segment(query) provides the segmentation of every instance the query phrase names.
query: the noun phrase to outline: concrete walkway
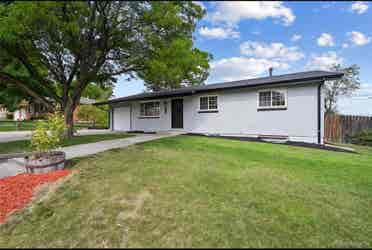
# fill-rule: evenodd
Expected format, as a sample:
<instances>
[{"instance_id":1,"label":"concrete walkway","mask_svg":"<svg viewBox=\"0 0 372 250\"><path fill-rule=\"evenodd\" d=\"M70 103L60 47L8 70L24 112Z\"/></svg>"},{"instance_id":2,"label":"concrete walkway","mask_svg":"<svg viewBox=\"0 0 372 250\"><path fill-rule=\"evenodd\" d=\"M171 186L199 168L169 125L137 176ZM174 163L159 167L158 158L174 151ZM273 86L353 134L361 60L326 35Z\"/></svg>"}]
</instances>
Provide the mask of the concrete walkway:
<instances>
[{"instance_id":1,"label":"concrete walkway","mask_svg":"<svg viewBox=\"0 0 372 250\"><path fill-rule=\"evenodd\" d=\"M3 142L7 142L21 140L26 140L31 138L32 131L9 131L7 132L0 132L0 143ZM80 129L82 130L78 130L76 135L84 135L101 134L116 133L112 131L105 129Z\"/></svg>"},{"instance_id":2,"label":"concrete walkway","mask_svg":"<svg viewBox=\"0 0 372 250\"><path fill-rule=\"evenodd\" d=\"M165 132L167 133L149 134L136 134L136 136L121 139L109 140L92 143L76 145L62 148L57 150L64 151L66 154L66 158L70 159L78 157L83 157L91 155L108 150L118 148L122 148L139 143L178 135L183 133L181 132ZM0 162L0 179L7 176L12 176L21 173L25 172L24 163L23 158L15 158L7 161Z\"/></svg>"}]
</instances>

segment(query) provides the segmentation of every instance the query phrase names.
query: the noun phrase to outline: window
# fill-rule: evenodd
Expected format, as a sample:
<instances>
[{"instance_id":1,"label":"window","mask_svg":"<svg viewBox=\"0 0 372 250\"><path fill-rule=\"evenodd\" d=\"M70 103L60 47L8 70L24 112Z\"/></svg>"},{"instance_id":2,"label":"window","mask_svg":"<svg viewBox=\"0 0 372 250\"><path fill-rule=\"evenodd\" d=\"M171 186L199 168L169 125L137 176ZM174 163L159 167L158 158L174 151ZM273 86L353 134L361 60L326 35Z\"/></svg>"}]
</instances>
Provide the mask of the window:
<instances>
[{"instance_id":1,"label":"window","mask_svg":"<svg viewBox=\"0 0 372 250\"><path fill-rule=\"evenodd\" d=\"M270 107L271 105L271 91L266 91L264 92L260 92L259 95L259 107Z\"/></svg>"},{"instance_id":2,"label":"window","mask_svg":"<svg viewBox=\"0 0 372 250\"><path fill-rule=\"evenodd\" d=\"M200 97L200 111L214 111L218 110L218 105L217 96L202 96L204 97Z\"/></svg>"},{"instance_id":3,"label":"window","mask_svg":"<svg viewBox=\"0 0 372 250\"><path fill-rule=\"evenodd\" d=\"M272 94L272 106L285 106L285 94L283 92L273 91Z\"/></svg>"},{"instance_id":4,"label":"window","mask_svg":"<svg viewBox=\"0 0 372 250\"><path fill-rule=\"evenodd\" d=\"M282 108L286 108L287 104L286 103L286 92L281 90L270 90L266 91L260 91L258 94L258 108L261 109L269 109Z\"/></svg>"},{"instance_id":5,"label":"window","mask_svg":"<svg viewBox=\"0 0 372 250\"><path fill-rule=\"evenodd\" d=\"M140 109L140 113L141 117L159 117L160 115L160 102L144 102L146 103L141 103Z\"/></svg>"}]
</instances>

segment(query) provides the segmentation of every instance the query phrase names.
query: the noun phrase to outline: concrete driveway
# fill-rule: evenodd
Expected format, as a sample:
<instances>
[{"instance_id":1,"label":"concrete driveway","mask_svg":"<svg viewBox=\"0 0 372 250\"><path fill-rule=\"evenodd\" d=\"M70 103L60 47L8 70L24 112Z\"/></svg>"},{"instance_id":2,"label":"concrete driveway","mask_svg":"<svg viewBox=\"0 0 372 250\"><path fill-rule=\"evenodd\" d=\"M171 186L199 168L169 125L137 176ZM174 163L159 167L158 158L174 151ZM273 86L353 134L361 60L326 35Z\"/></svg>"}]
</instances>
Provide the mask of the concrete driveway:
<instances>
[{"instance_id":1,"label":"concrete driveway","mask_svg":"<svg viewBox=\"0 0 372 250\"><path fill-rule=\"evenodd\" d=\"M165 133L149 134L137 134L133 137L111 140L97 142L85 144L76 145L62 148L57 150L65 151L66 155L66 159L70 159L78 157L82 157L91 155L108 150L118 148L123 148L135 144L149 141L177 135L182 134L182 132L163 132ZM24 162L23 158L16 158L3 161L0 160L0 179L7 176L13 176L25 172Z\"/></svg>"},{"instance_id":2,"label":"concrete driveway","mask_svg":"<svg viewBox=\"0 0 372 250\"><path fill-rule=\"evenodd\" d=\"M8 132L0 132L0 143L3 142L15 141L20 140L26 140L31 138L32 131L10 131ZM77 130L77 135L82 135L99 134L116 133L112 131L107 129L102 130L88 129L83 129L78 131Z\"/></svg>"}]
</instances>

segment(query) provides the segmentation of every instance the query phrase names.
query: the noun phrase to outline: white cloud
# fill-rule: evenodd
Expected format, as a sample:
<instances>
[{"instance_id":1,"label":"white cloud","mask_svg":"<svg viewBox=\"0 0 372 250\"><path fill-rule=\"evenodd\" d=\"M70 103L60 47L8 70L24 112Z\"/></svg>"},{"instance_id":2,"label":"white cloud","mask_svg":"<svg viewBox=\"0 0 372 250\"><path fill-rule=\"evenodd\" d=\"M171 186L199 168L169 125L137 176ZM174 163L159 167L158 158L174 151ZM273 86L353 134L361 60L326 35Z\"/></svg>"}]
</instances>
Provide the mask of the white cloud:
<instances>
[{"instance_id":1,"label":"white cloud","mask_svg":"<svg viewBox=\"0 0 372 250\"><path fill-rule=\"evenodd\" d=\"M303 37L302 36L298 34L294 34L291 38L291 41L294 42L298 41L299 40Z\"/></svg>"},{"instance_id":2,"label":"white cloud","mask_svg":"<svg viewBox=\"0 0 372 250\"><path fill-rule=\"evenodd\" d=\"M328 33L322 33L320 37L318 37L317 42L318 45L323 47L326 46L334 46L334 41L332 35Z\"/></svg>"},{"instance_id":3,"label":"white cloud","mask_svg":"<svg viewBox=\"0 0 372 250\"><path fill-rule=\"evenodd\" d=\"M231 58L226 58L211 62L211 78L212 78L218 81L229 81L238 80L257 77L265 73L267 74L269 68L272 67L275 69L288 69L289 65L286 63L273 61L266 59L249 58L241 57L233 57Z\"/></svg>"},{"instance_id":4,"label":"white cloud","mask_svg":"<svg viewBox=\"0 0 372 250\"><path fill-rule=\"evenodd\" d=\"M349 44L347 43L343 43L342 46L342 48L348 48L349 46Z\"/></svg>"},{"instance_id":5,"label":"white cloud","mask_svg":"<svg viewBox=\"0 0 372 250\"><path fill-rule=\"evenodd\" d=\"M268 2L262 1L241 1L237 2L233 1L217 2L215 10L210 13L208 18L213 22L221 22L230 25L236 25L240 21L246 19L253 19L260 20L268 18L273 18L281 21L285 25L289 25L293 23L296 17L295 16L290 8L284 6L282 2L278 1L272 1Z\"/></svg>"},{"instance_id":6,"label":"white cloud","mask_svg":"<svg viewBox=\"0 0 372 250\"><path fill-rule=\"evenodd\" d=\"M367 36L360 32L354 31L350 32L348 32L347 35L352 43L357 46L361 46L370 43L371 39L371 37L367 37Z\"/></svg>"},{"instance_id":7,"label":"white cloud","mask_svg":"<svg viewBox=\"0 0 372 250\"><path fill-rule=\"evenodd\" d=\"M254 57L272 59L280 61L297 61L304 58L304 54L300 51L299 51L298 47L292 46L294 47L287 47L281 43L273 43L269 44L262 42L247 41L240 45L240 50L241 54L248 56L252 56Z\"/></svg>"},{"instance_id":8,"label":"white cloud","mask_svg":"<svg viewBox=\"0 0 372 250\"><path fill-rule=\"evenodd\" d=\"M199 34L204 37L211 39L227 39L238 38L240 37L240 33L230 28L226 28L216 27L215 28L201 27L199 30Z\"/></svg>"},{"instance_id":9,"label":"white cloud","mask_svg":"<svg viewBox=\"0 0 372 250\"><path fill-rule=\"evenodd\" d=\"M310 70L329 70L331 66L335 65L336 64L343 64L343 58L338 56L336 52L332 51L328 52L327 52L320 55L312 55L308 63L306 64L305 69Z\"/></svg>"},{"instance_id":10,"label":"white cloud","mask_svg":"<svg viewBox=\"0 0 372 250\"><path fill-rule=\"evenodd\" d=\"M353 3L350 8L351 11L358 14L362 14L366 12L367 11L369 7L367 3L359 1L354 3Z\"/></svg>"}]
</instances>

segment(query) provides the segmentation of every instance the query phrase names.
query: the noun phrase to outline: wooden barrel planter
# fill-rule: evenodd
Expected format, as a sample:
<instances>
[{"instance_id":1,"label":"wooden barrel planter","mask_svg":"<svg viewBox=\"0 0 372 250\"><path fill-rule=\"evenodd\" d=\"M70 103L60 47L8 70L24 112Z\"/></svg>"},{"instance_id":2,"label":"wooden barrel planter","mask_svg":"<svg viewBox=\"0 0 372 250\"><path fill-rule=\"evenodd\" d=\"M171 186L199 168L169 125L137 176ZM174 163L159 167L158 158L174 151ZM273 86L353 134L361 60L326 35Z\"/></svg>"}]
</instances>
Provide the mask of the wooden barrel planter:
<instances>
[{"instance_id":1,"label":"wooden barrel planter","mask_svg":"<svg viewBox=\"0 0 372 250\"><path fill-rule=\"evenodd\" d=\"M66 156L64 152L60 151L51 151L53 152L40 153L25 157L25 164L26 172L29 173L46 173L58 170L64 169Z\"/></svg>"}]
</instances>

